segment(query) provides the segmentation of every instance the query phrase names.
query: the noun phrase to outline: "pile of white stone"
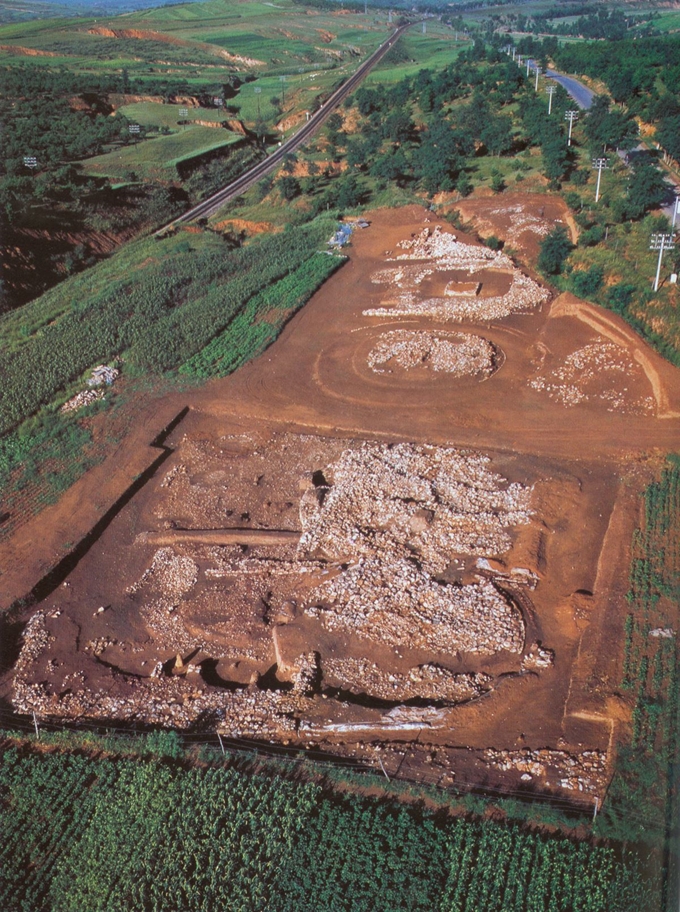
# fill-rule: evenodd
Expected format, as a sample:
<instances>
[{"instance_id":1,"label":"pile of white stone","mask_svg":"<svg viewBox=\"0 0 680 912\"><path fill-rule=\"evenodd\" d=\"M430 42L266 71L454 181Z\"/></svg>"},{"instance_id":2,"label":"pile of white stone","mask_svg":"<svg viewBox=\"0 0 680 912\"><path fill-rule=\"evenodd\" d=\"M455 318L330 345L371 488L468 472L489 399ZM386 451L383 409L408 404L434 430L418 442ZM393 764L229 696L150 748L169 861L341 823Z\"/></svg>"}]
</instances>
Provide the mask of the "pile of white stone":
<instances>
[{"instance_id":1,"label":"pile of white stone","mask_svg":"<svg viewBox=\"0 0 680 912\"><path fill-rule=\"evenodd\" d=\"M138 581L125 590L129 595L143 590L147 597L139 612L141 617L147 626L153 633L155 645L160 649L185 652L205 645L204 641L188 633L178 613L178 609L184 596L194 587L198 577L198 566L192 558L178 554L172 548L167 547L157 550L150 565Z\"/></svg>"},{"instance_id":2,"label":"pile of white stone","mask_svg":"<svg viewBox=\"0 0 680 912\"><path fill-rule=\"evenodd\" d=\"M421 265L416 266L410 265L390 266L372 273L371 280L373 284L386 284L395 286L401 288L418 286L427 278L434 274L438 270L434 265L426 267Z\"/></svg>"},{"instance_id":3,"label":"pile of white stone","mask_svg":"<svg viewBox=\"0 0 680 912\"><path fill-rule=\"evenodd\" d=\"M487 765L505 771L515 770L522 773L522 780L529 781L534 778L545 778L549 775L557 777L554 783L560 787L594 794L601 790L607 774L607 756L605 752L594 750L587 750L574 754L565 751L545 749L537 750L498 750L488 749L482 753Z\"/></svg>"},{"instance_id":4,"label":"pile of white stone","mask_svg":"<svg viewBox=\"0 0 680 912\"><path fill-rule=\"evenodd\" d=\"M104 390L86 390L78 393L62 405L60 411L66 413L77 410L103 398L104 394Z\"/></svg>"},{"instance_id":5,"label":"pile of white stone","mask_svg":"<svg viewBox=\"0 0 680 912\"><path fill-rule=\"evenodd\" d=\"M178 599L192 588L196 584L198 573L198 565L189 557L177 554L172 548L166 547L156 551L150 565L137 582L126 589L127 594L132 594L138 591L145 585L149 585L160 591L168 599Z\"/></svg>"},{"instance_id":6,"label":"pile of white stone","mask_svg":"<svg viewBox=\"0 0 680 912\"><path fill-rule=\"evenodd\" d=\"M458 333L408 330L395 330L381 334L376 345L368 355L368 365L374 372L381 373L385 372L381 366L391 362L407 370L421 365L439 372L447 372L455 377L472 376L488 377L494 372L496 364L496 349L492 343L478 335Z\"/></svg>"},{"instance_id":7,"label":"pile of white stone","mask_svg":"<svg viewBox=\"0 0 680 912\"><path fill-rule=\"evenodd\" d=\"M401 260L426 259L436 260L437 269L457 269L466 270L471 273L484 269L515 272L515 267L511 259L500 251L494 251L482 245L472 245L459 242L453 234L442 231L440 225L431 230L427 227L413 239L401 241L396 246L408 252L399 255L394 259Z\"/></svg>"},{"instance_id":8,"label":"pile of white stone","mask_svg":"<svg viewBox=\"0 0 680 912\"><path fill-rule=\"evenodd\" d=\"M504 650L519 652L523 648L524 626L520 612L489 580L481 578L466 585L449 584L437 578L456 554L501 554L510 548L509 528L529 521L531 488L507 481L489 470L489 457L452 449L409 444L381 445L364 444L360 449L345 451L337 463L323 472L331 485L322 500L312 491L303 496L300 509L303 532L298 548L300 558L321 557L347 565L345 570L318 585L312 594L319 604L306 610L330 628L347 630L394 647L407 642L414 647L452 654L459 650L488 654Z\"/></svg>"},{"instance_id":9,"label":"pile of white stone","mask_svg":"<svg viewBox=\"0 0 680 912\"><path fill-rule=\"evenodd\" d=\"M528 671L544 669L554 665L555 655L553 650L541 646L538 642L534 642L529 649L522 662L521 667L521 671Z\"/></svg>"},{"instance_id":10,"label":"pile of white stone","mask_svg":"<svg viewBox=\"0 0 680 912\"><path fill-rule=\"evenodd\" d=\"M343 688L368 694L373 697L389 700L407 700L415 698L428 699L452 703L461 703L491 690L491 676L481 673L456 673L436 664L427 664L414 667L406 675L385 670L366 658L328 658L323 660L322 666L325 680Z\"/></svg>"},{"instance_id":11,"label":"pile of white stone","mask_svg":"<svg viewBox=\"0 0 680 912\"><path fill-rule=\"evenodd\" d=\"M510 215L512 222L512 230L515 235L522 233L524 231L530 231L541 237L545 236L550 232L552 224L561 224L561 220L557 219L549 224L544 218L540 218L532 214L527 212L521 204L502 207L490 211L489 215Z\"/></svg>"},{"instance_id":12,"label":"pile of white stone","mask_svg":"<svg viewBox=\"0 0 680 912\"><path fill-rule=\"evenodd\" d=\"M415 316L426 317L445 322L482 321L487 322L504 318L512 314L529 313L548 300L549 292L518 270L514 270L510 289L503 295L484 297L480 296L458 297L449 296L421 299L409 292L401 293L394 302L388 306L366 309L363 313L367 316Z\"/></svg>"},{"instance_id":13,"label":"pile of white stone","mask_svg":"<svg viewBox=\"0 0 680 912\"><path fill-rule=\"evenodd\" d=\"M517 269L510 258L499 251L493 251L483 246L466 244L457 241L455 235L443 232L438 225L432 231L426 227L415 239L402 241L398 246L409 252L398 255L397 260L430 260L429 266L400 266L381 270L373 275L372 282L379 284L387 283L400 289L402 293L390 305L364 310L364 316L423 316L446 322L479 321L487 322L503 318L515 313L528 313L547 301L550 293ZM420 284L424 278L436 271L466 270L470 275L489 270L508 273L512 276L511 286L504 295L481 297L473 293L458 296L454 283L449 283L445 296L421 300L409 290Z\"/></svg>"},{"instance_id":14,"label":"pile of white stone","mask_svg":"<svg viewBox=\"0 0 680 912\"><path fill-rule=\"evenodd\" d=\"M452 448L401 443L392 445L365 443L358 448L345 450L338 461L323 471L331 486L320 503L313 490L305 494L301 501L302 534L298 547L298 557L304 560L321 556L328 560L350 561L362 557L371 558L386 550L392 555L395 548L406 558L414 553L429 573L442 573L453 554L492 555L506 552L511 546L510 528L530 521L531 488L518 483L511 483L490 469L490 458L482 454Z\"/></svg>"},{"instance_id":15,"label":"pile of white stone","mask_svg":"<svg viewBox=\"0 0 680 912\"><path fill-rule=\"evenodd\" d=\"M653 397L631 397L627 387L621 385L625 378L638 379L641 375L641 369L621 347L609 342L599 340L588 344L567 356L562 365L554 370L551 377L539 375L529 380L529 386L538 391L544 391L553 399L567 407L571 407L593 398L607 402L609 411L648 412L653 410L655 405Z\"/></svg>"},{"instance_id":16,"label":"pile of white stone","mask_svg":"<svg viewBox=\"0 0 680 912\"><path fill-rule=\"evenodd\" d=\"M524 638L524 625L520 611L489 581L482 580L462 586L438 582L408 559L384 554L352 565L343 573L318 587L314 593L324 605L307 608L308 615L320 617L327 629L349 631L393 647L407 644L413 648L453 655L460 651L489 655L505 650L514 653L522 652Z\"/></svg>"},{"instance_id":17,"label":"pile of white stone","mask_svg":"<svg viewBox=\"0 0 680 912\"><path fill-rule=\"evenodd\" d=\"M34 680L40 676L37 666L53 638L48 631L45 612L39 610L29 621L24 631L22 648L14 670L13 689L13 704L16 711L27 714L34 712L41 717L119 719L173 727L183 729L202 721L208 728L217 724L220 731L235 737L273 736L293 732L297 725L296 715L305 711L304 684L317 658L306 657L300 668L301 685L290 695L278 691L203 689L195 680L162 674L161 664L145 679L129 677L125 683L123 676L111 671L111 678L127 685L127 694L113 696L103 688L95 690L86 687L86 675L81 671L66 677L58 693L43 680Z\"/></svg>"}]
</instances>

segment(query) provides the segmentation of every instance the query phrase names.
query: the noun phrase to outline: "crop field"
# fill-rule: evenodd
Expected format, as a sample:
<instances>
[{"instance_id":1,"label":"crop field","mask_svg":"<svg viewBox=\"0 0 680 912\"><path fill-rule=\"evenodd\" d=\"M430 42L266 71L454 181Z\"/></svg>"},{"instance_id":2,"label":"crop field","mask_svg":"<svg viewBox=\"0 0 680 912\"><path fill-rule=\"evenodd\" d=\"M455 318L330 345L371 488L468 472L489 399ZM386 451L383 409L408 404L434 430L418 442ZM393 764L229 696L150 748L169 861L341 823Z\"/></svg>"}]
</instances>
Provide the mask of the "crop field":
<instances>
[{"instance_id":1,"label":"crop field","mask_svg":"<svg viewBox=\"0 0 680 912\"><path fill-rule=\"evenodd\" d=\"M153 102L138 102L120 106L119 111L133 123L138 123L144 126L157 128L166 127L175 132L186 132L189 128L196 129L190 121L206 121L218 124L225 119L224 112L215 108L191 107L179 104L160 104ZM179 116L182 109L189 111L186 116ZM179 122L187 122L186 127Z\"/></svg>"},{"instance_id":2,"label":"crop field","mask_svg":"<svg viewBox=\"0 0 680 912\"><path fill-rule=\"evenodd\" d=\"M294 909L432 912L511 912L530 909L558 912L625 912L651 906L653 895L632 855L617 856L613 849L525 832L514 826L442 818L390 802L324 792L319 786L226 767L184 769L166 760L89 759L84 755L21 753L6 740L0 759L0 815L3 831L1 900L5 909L64 910L138 908L184 912L187 908L245 910Z\"/></svg>"},{"instance_id":3,"label":"crop field","mask_svg":"<svg viewBox=\"0 0 680 912\"><path fill-rule=\"evenodd\" d=\"M119 148L107 153L87 159L82 163L85 173L100 176L106 176L116 181L135 179L162 179L171 180L177 176L176 165L211 151L224 148L242 140L242 136L223 129L192 125L185 130L169 135L144 139L130 146Z\"/></svg>"},{"instance_id":4,"label":"crop field","mask_svg":"<svg viewBox=\"0 0 680 912\"><path fill-rule=\"evenodd\" d=\"M424 35L415 26L399 42L398 49L392 57L388 56L368 77L365 84L370 85L378 83L395 83L406 76L410 76L425 68L436 70L452 63L461 51L469 48L470 43L461 36L456 40L454 30L437 22L427 22L427 31ZM394 56L400 58L395 61Z\"/></svg>"},{"instance_id":5,"label":"crop field","mask_svg":"<svg viewBox=\"0 0 680 912\"><path fill-rule=\"evenodd\" d=\"M107 262L97 275L97 285L93 287L91 274L81 275L53 290L41 304L29 305L3 319L4 334L1 355L8 380L0 394L4 431L13 428L41 406L53 402L53 397L95 363L124 351L148 369L161 369L160 357L166 367L177 367L211 340L253 295L297 267L327 239L332 222L321 218L310 228L292 229L285 237L277 235L259 239L248 248L227 251L223 239L212 234L201 237L192 253L191 243L182 237L158 241L144 241L131 245ZM45 348L58 347L63 356L39 382L27 382L33 359L43 360ZM135 276L144 261L148 267Z\"/></svg>"}]
</instances>

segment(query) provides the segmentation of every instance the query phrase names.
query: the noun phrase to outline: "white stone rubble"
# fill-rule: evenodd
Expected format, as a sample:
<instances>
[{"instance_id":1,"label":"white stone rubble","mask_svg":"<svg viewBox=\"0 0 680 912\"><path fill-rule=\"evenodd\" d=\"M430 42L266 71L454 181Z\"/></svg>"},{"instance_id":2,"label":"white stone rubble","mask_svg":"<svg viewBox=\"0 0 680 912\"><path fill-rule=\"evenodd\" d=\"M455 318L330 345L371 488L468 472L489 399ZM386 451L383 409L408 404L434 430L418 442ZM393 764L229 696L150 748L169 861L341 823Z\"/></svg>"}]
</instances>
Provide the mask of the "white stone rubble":
<instances>
[{"instance_id":1,"label":"white stone rubble","mask_svg":"<svg viewBox=\"0 0 680 912\"><path fill-rule=\"evenodd\" d=\"M599 399L608 403L608 411L620 411L636 413L646 413L654 410L655 402L652 396L633 398L622 384L631 378L638 379L643 375L640 366L630 358L626 350L613 343L597 340L568 355L560 366L553 370L551 375L539 374L528 381L529 386L536 391L544 391L553 399L567 407L572 407L589 400Z\"/></svg>"},{"instance_id":2,"label":"white stone rubble","mask_svg":"<svg viewBox=\"0 0 680 912\"><path fill-rule=\"evenodd\" d=\"M520 611L486 578L462 585L437 579L455 554L498 554L510 549L509 527L529 521L531 489L516 483L510 484L488 469L489 457L451 449L403 444L377 446L365 443L360 449L345 451L338 462L324 472L330 484L321 497L314 488L302 498L300 511L303 531L298 548L300 558L321 557L346 565L346 569L318 585L313 594L319 603L306 611L321 618L328 629L349 629L391 646L406 644L451 654L459 650L489 654L504 650L519 652L523 648L524 626Z\"/></svg>"},{"instance_id":3,"label":"white stone rubble","mask_svg":"<svg viewBox=\"0 0 680 912\"><path fill-rule=\"evenodd\" d=\"M558 785L562 788L594 794L600 793L605 783L607 772L607 757L606 752L595 750L587 750L577 753L550 749L530 750L500 750L488 749L483 752L484 760L488 766L504 771L515 770L533 778L545 778L548 774L558 777Z\"/></svg>"},{"instance_id":4,"label":"white stone rubble","mask_svg":"<svg viewBox=\"0 0 680 912\"><path fill-rule=\"evenodd\" d=\"M394 330L380 335L375 346L367 357L368 365L375 373L384 373L383 365L392 363L406 369L422 366L438 372L446 372L456 377L470 376L489 377L495 371L497 363L497 350L493 344L480 336L462 333L404 330Z\"/></svg>"}]
</instances>

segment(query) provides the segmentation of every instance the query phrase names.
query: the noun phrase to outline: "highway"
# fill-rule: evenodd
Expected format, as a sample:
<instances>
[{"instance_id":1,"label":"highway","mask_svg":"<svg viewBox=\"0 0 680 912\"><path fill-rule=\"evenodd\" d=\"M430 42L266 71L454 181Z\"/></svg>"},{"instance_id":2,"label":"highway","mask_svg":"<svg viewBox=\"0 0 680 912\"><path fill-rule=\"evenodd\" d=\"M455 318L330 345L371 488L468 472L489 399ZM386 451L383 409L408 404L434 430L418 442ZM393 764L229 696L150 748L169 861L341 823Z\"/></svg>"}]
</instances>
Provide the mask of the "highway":
<instances>
[{"instance_id":1,"label":"highway","mask_svg":"<svg viewBox=\"0 0 680 912\"><path fill-rule=\"evenodd\" d=\"M175 226L212 215L226 203L240 195L278 166L286 155L293 153L315 133L338 106L361 82L374 66L387 54L410 24L407 24L396 29L390 37L358 67L356 71L334 92L296 133L282 144L279 148L240 177L186 212L165 225L156 232L156 236L162 235Z\"/></svg>"}]
</instances>

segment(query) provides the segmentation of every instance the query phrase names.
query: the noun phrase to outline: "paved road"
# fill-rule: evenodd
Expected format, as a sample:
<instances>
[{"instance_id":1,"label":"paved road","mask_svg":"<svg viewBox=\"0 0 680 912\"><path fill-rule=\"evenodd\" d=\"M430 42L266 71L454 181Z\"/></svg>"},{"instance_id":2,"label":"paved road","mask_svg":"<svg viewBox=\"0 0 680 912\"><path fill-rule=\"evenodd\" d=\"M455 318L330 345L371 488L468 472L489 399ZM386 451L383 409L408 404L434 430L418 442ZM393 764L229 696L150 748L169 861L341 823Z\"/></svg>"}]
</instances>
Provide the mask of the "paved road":
<instances>
[{"instance_id":1,"label":"paved road","mask_svg":"<svg viewBox=\"0 0 680 912\"><path fill-rule=\"evenodd\" d=\"M595 93L582 83L573 77L562 75L548 68L545 75L562 85L580 108L586 110L590 108ZM665 178L668 188L668 192L666 198L660 207L661 210L672 223L676 202L676 195L680 195L680 186L672 175L666 173ZM636 155L647 155L649 150L647 145L640 143L634 149L627 152L619 149L616 154L629 165ZM680 225L680 215L678 221Z\"/></svg>"},{"instance_id":2,"label":"paved road","mask_svg":"<svg viewBox=\"0 0 680 912\"><path fill-rule=\"evenodd\" d=\"M226 203L243 193L258 181L276 168L287 154L294 152L316 133L330 115L338 106L361 82L370 71L386 54L410 25L410 24L397 28L390 37L360 65L353 75L348 78L300 128L295 134L264 160L260 162L236 180L158 230L155 235L160 235L174 226L212 215Z\"/></svg>"},{"instance_id":3,"label":"paved road","mask_svg":"<svg viewBox=\"0 0 680 912\"><path fill-rule=\"evenodd\" d=\"M580 109L587 110L591 107L593 98L595 93L586 86L574 78L560 74L553 70L547 69L545 75L560 84L575 101Z\"/></svg>"}]
</instances>

